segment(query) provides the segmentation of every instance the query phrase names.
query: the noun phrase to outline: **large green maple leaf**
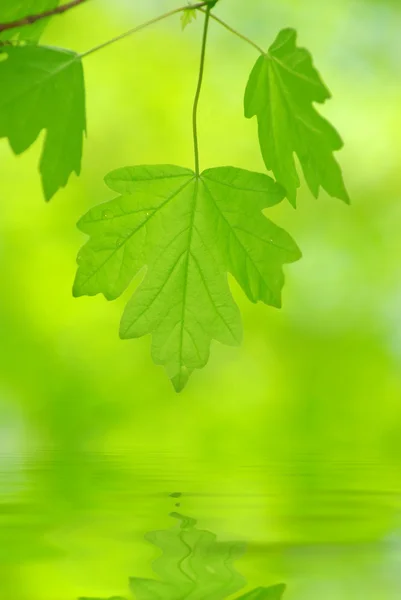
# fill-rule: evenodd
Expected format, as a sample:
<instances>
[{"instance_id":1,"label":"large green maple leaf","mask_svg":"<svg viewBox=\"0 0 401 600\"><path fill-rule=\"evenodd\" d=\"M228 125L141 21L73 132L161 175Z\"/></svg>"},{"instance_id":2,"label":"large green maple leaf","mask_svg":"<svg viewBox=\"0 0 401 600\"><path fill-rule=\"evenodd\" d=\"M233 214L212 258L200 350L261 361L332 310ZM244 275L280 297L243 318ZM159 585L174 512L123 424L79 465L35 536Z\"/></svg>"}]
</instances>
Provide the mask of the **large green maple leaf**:
<instances>
[{"instance_id":1,"label":"large green maple leaf","mask_svg":"<svg viewBox=\"0 0 401 600\"><path fill-rule=\"evenodd\" d=\"M266 54L259 57L251 73L245 93L245 116L249 118L257 115L260 146L266 167L273 172L278 182L285 188L288 199L295 207L297 189L300 184L294 160L294 151L297 155L306 180L312 193L317 197L321 186L330 195L349 203L348 193L345 188L340 168L333 155L334 151L341 149L343 142L334 127L316 111L313 102L323 103L330 98L330 93L313 65L310 53L305 49L296 47L296 32L291 29L283 29Z\"/></svg>"},{"instance_id":2,"label":"large green maple leaf","mask_svg":"<svg viewBox=\"0 0 401 600\"><path fill-rule=\"evenodd\" d=\"M49 200L60 187L65 186L72 171L80 173L83 139L86 126L84 78L82 64L78 55L69 51L40 46L26 45L28 46L4 47L1 52L7 57L0 61L0 80L2 84L0 98L0 137L7 137L14 153L20 154L29 148L43 129L47 130L40 163L40 168L45 198Z\"/></svg>"},{"instance_id":3,"label":"large green maple leaf","mask_svg":"<svg viewBox=\"0 0 401 600\"><path fill-rule=\"evenodd\" d=\"M79 253L77 261L79 265L73 289L75 296L102 294L109 300L119 297L142 266L147 266L146 275L126 307L121 321L120 334L122 338L136 338L149 333L153 334L152 353L154 361L165 366L178 392L184 387L191 372L206 365L212 338L226 344L239 344L242 333L240 314L228 288L227 271L233 275L252 302L262 301L276 307L281 307L281 291L284 283L283 264L299 260L301 253L291 237L262 214L263 209L273 206L283 199L283 189L266 175L231 167L224 167L206 170L198 178L192 170L168 165L123 168L112 172L106 178L106 184L120 196L90 210L79 222L78 227L91 237Z\"/></svg>"},{"instance_id":4,"label":"large green maple leaf","mask_svg":"<svg viewBox=\"0 0 401 600\"><path fill-rule=\"evenodd\" d=\"M12 22L31 15L39 14L52 9L59 5L59 0L0 0L0 23ZM7 30L0 33L0 40L20 39L21 40L34 42L38 41L48 22L48 19L42 19L30 25L25 25L21 27Z\"/></svg>"}]
</instances>

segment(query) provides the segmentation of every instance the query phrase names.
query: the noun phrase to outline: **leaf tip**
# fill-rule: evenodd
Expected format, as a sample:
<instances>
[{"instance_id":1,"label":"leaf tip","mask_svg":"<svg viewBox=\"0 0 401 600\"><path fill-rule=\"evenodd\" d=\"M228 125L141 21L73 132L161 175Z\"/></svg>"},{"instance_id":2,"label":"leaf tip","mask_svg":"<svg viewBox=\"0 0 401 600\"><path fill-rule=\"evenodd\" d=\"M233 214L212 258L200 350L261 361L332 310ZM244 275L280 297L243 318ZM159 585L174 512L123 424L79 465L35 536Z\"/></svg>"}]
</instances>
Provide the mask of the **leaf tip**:
<instances>
[{"instance_id":1,"label":"leaf tip","mask_svg":"<svg viewBox=\"0 0 401 600\"><path fill-rule=\"evenodd\" d=\"M271 304L272 307L280 310L282 307L283 306L281 294L277 297L272 299Z\"/></svg>"},{"instance_id":2,"label":"leaf tip","mask_svg":"<svg viewBox=\"0 0 401 600\"><path fill-rule=\"evenodd\" d=\"M124 321L124 314L123 317L120 323L119 332L119 338L122 340L130 339L131 337L129 334L129 328Z\"/></svg>"},{"instance_id":3,"label":"leaf tip","mask_svg":"<svg viewBox=\"0 0 401 600\"><path fill-rule=\"evenodd\" d=\"M185 29L191 22L197 18L197 13L196 9L186 8L183 12L181 16L181 24L182 30L186 30Z\"/></svg>"},{"instance_id":4,"label":"leaf tip","mask_svg":"<svg viewBox=\"0 0 401 600\"><path fill-rule=\"evenodd\" d=\"M72 291L72 296L75 298L81 297L83 294L80 289L76 279L73 284Z\"/></svg>"},{"instance_id":5,"label":"leaf tip","mask_svg":"<svg viewBox=\"0 0 401 600\"><path fill-rule=\"evenodd\" d=\"M50 201L54 196L57 190L58 189L50 189L50 188L43 179L42 182L42 186L44 197L46 203L50 202Z\"/></svg>"},{"instance_id":6,"label":"leaf tip","mask_svg":"<svg viewBox=\"0 0 401 600\"><path fill-rule=\"evenodd\" d=\"M176 392L179 393L183 391L188 382L190 374L190 372L186 366L182 366L177 374L171 378L171 381Z\"/></svg>"},{"instance_id":7,"label":"leaf tip","mask_svg":"<svg viewBox=\"0 0 401 600\"><path fill-rule=\"evenodd\" d=\"M297 31L293 28L289 27L281 30L273 43L269 48L269 52L273 52L277 49L289 43L293 46L297 45L296 44L297 38Z\"/></svg>"},{"instance_id":8,"label":"leaf tip","mask_svg":"<svg viewBox=\"0 0 401 600\"><path fill-rule=\"evenodd\" d=\"M351 199L346 189L344 187L344 192L340 199L348 206L352 205L351 204Z\"/></svg>"},{"instance_id":9,"label":"leaf tip","mask_svg":"<svg viewBox=\"0 0 401 600\"><path fill-rule=\"evenodd\" d=\"M277 593L277 600L281 600L282 597L287 588L287 585L283 583L281 583L271 587L270 589L273 593Z\"/></svg>"},{"instance_id":10,"label":"leaf tip","mask_svg":"<svg viewBox=\"0 0 401 600\"><path fill-rule=\"evenodd\" d=\"M294 252L294 258L292 262L296 262L302 259L303 258L303 254L300 248L296 245L296 248Z\"/></svg>"}]
</instances>

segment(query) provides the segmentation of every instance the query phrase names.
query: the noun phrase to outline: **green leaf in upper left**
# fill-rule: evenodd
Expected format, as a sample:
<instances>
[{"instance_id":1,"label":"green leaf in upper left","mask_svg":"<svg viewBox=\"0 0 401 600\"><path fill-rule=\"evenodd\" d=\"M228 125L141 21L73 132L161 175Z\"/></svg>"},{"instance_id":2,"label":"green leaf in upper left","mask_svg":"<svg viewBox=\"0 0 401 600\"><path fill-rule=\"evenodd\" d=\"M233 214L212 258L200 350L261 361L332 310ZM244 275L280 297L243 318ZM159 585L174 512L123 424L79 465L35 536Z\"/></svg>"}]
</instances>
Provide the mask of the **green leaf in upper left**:
<instances>
[{"instance_id":1,"label":"green leaf in upper left","mask_svg":"<svg viewBox=\"0 0 401 600\"><path fill-rule=\"evenodd\" d=\"M45 199L50 200L60 187L65 186L72 172L80 174L83 143L83 138L86 128L84 76L80 57L74 52L47 47L27 45L26 46L4 47L0 52L6 56L0 63L1 92L0 97L0 138L7 138L14 153L21 154L31 146L42 130L46 131L40 163L40 168Z\"/></svg>"},{"instance_id":2,"label":"green leaf in upper left","mask_svg":"<svg viewBox=\"0 0 401 600\"><path fill-rule=\"evenodd\" d=\"M59 5L60 0L0 0L0 23L12 22L28 16L42 13L49 10L53 9ZM32 24L6 30L0 33L0 40L6 40L17 39L32 42L37 42L44 30L49 20L48 18L39 20Z\"/></svg>"}]
</instances>

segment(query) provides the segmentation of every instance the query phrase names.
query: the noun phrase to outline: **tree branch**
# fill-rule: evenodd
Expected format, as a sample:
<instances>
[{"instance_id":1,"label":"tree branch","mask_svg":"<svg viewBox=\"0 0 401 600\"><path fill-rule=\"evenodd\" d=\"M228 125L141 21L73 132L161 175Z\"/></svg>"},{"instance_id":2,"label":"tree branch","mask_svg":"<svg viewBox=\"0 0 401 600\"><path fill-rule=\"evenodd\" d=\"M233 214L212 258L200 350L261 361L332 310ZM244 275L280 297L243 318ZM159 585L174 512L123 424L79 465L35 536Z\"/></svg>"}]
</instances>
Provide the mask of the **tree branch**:
<instances>
[{"instance_id":1,"label":"tree branch","mask_svg":"<svg viewBox=\"0 0 401 600\"><path fill-rule=\"evenodd\" d=\"M62 14L71 9L87 1L88 0L72 0L65 4L38 14L30 15L15 21L6 23L0 23L0 33L7 30L24 26L31 25L36 22L49 17Z\"/></svg>"}]
</instances>

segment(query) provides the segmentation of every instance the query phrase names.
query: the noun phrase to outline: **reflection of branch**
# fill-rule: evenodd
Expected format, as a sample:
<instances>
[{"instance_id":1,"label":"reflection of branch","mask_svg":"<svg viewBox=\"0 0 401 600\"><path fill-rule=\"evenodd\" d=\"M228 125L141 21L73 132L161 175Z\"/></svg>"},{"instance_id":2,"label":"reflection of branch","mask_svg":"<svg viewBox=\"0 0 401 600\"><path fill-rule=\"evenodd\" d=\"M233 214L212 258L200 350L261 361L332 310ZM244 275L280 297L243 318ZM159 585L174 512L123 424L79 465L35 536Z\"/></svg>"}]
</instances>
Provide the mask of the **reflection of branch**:
<instances>
[{"instance_id":1,"label":"reflection of branch","mask_svg":"<svg viewBox=\"0 0 401 600\"><path fill-rule=\"evenodd\" d=\"M15 21L6 23L0 23L0 32L19 27L24 26L30 25L42 19L56 15L62 14L67 11L81 4L87 0L72 0L65 4L38 14L30 15Z\"/></svg>"}]
</instances>

